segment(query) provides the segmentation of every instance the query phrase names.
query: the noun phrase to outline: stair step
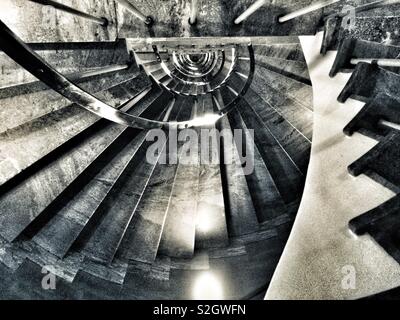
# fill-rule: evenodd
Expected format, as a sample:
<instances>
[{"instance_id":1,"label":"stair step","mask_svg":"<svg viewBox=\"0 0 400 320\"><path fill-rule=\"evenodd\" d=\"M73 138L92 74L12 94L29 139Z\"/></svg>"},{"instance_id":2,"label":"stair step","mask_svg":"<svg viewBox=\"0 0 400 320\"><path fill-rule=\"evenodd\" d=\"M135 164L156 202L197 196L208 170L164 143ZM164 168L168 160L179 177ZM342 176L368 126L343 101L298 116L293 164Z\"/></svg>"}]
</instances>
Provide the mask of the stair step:
<instances>
[{"instance_id":1,"label":"stair step","mask_svg":"<svg viewBox=\"0 0 400 320\"><path fill-rule=\"evenodd\" d=\"M112 123L103 127L104 120L97 129L93 128L83 136L72 140L67 150L63 150L62 154L55 154L45 163L41 164L41 168L36 168L22 181L15 183L15 185L7 185L7 189L1 191L0 204L1 211L0 218L1 223L0 232L7 240L11 241L15 239L31 222L37 218L44 209L65 191L68 186L86 170L92 170L98 166L96 159L100 161L99 155L115 142L125 129L121 126Z\"/></svg>"},{"instance_id":2,"label":"stair step","mask_svg":"<svg viewBox=\"0 0 400 320\"><path fill-rule=\"evenodd\" d=\"M70 105L70 101L50 89L40 82L31 91L32 87L24 88L13 88L0 90L0 97L2 107L0 111L0 133L23 124L37 118ZM90 93L100 92L132 79L138 75L138 72L130 69L96 77L92 77L76 82L81 88Z\"/></svg>"},{"instance_id":3,"label":"stair step","mask_svg":"<svg viewBox=\"0 0 400 320\"><path fill-rule=\"evenodd\" d=\"M134 96L135 96L142 90L144 86L149 87L153 84L144 73L140 73L137 77L129 81L126 81L117 86L115 86L106 91L103 91L96 95L97 98L103 101L112 101L111 105L115 107L119 107Z\"/></svg>"},{"instance_id":4,"label":"stair step","mask_svg":"<svg viewBox=\"0 0 400 320\"><path fill-rule=\"evenodd\" d=\"M308 70L308 66L307 66L306 62L300 61L295 61L263 56L255 55L256 64L263 67L267 69L283 75L289 78L294 79L305 84L310 86L312 85Z\"/></svg>"},{"instance_id":5,"label":"stair step","mask_svg":"<svg viewBox=\"0 0 400 320\"><path fill-rule=\"evenodd\" d=\"M36 234L33 240L47 250L63 258L85 226L94 214L99 205L104 199L116 182L127 163L131 159L133 150L138 147L139 141L141 142L140 136L126 146L123 151L110 161L98 175L91 181L63 208Z\"/></svg>"},{"instance_id":6,"label":"stair step","mask_svg":"<svg viewBox=\"0 0 400 320\"><path fill-rule=\"evenodd\" d=\"M93 42L81 43L77 42L73 43L62 42L56 43L34 43L26 44L32 49L48 63L57 70L64 74L76 72L80 72L94 68L100 68L112 65L123 64L127 63L130 59L125 40L119 40L116 42ZM0 83L0 88L3 87L31 82L37 80L30 73L22 68L4 53L0 52L0 65L2 66L1 73L2 75Z\"/></svg>"},{"instance_id":7,"label":"stair step","mask_svg":"<svg viewBox=\"0 0 400 320\"><path fill-rule=\"evenodd\" d=\"M267 69L261 66L258 66L255 71L255 79L261 79L271 87L280 92L285 93L285 95L297 101L301 105L311 110L313 109L313 93L312 86L304 83L297 80Z\"/></svg>"},{"instance_id":8,"label":"stair step","mask_svg":"<svg viewBox=\"0 0 400 320\"><path fill-rule=\"evenodd\" d=\"M259 229L257 217L253 204L251 196L238 152L234 142L232 131L228 118L224 116L217 125L218 132L224 132L222 140L220 153L221 157L221 173L226 216L229 234L231 236L236 236L253 233ZM219 102L219 108L223 108L223 101L220 94L216 97Z\"/></svg>"},{"instance_id":9,"label":"stair step","mask_svg":"<svg viewBox=\"0 0 400 320\"><path fill-rule=\"evenodd\" d=\"M99 120L99 117L74 104L68 106L33 120L13 129L0 133L1 147L3 160L0 164L0 184L3 184L25 169L57 148L70 139L88 128ZM115 101L126 102L132 95L136 95L147 86L150 85L141 76L133 80L109 89L97 95L105 97L105 103ZM121 91L117 96L117 91Z\"/></svg>"},{"instance_id":10,"label":"stair step","mask_svg":"<svg viewBox=\"0 0 400 320\"><path fill-rule=\"evenodd\" d=\"M267 126L270 125L271 129L283 145L288 145L289 151L302 167L305 172L309 162L304 162L304 157L308 157L309 153L304 154L304 151L300 153L296 146L288 144L288 133L293 131L295 136L309 145L311 144L313 121L313 112L296 103L293 99L287 98L278 91L261 82L253 83L253 87L249 88L245 96L245 100L250 104L252 109L257 111L257 116L261 118ZM242 86L243 80L238 76L233 75L229 84L237 93ZM288 127L288 132L279 131L279 126L282 122L282 127ZM271 123L271 119L276 121ZM289 141L292 140L289 135ZM265 90L266 86L269 90Z\"/></svg>"},{"instance_id":11,"label":"stair step","mask_svg":"<svg viewBox=\"0 0 400 320\"><path fill-rule=\"evenodd\" d=\"M245 99L252 108L262 120L264 124L268 127L282 146L287 152L299 168L303 174L306 174L309 163L311 147L311 141L289 121L280 113L280 109L270 103L279 101L279 96L275 95L273 97L273 92L269 90L270 98L266 101L250 88L245 95ZM313 119L309 119L312 125ZM282 106L285 101L284 101L280 102Z\"/></svg>"},{"instance_id":12,"label":"stair step","mask_svg":"<svg viewBox=\"0 0 400 320\"><path fill-rule=\"evenodd\" d=\"M105 167L77 194L42 227L32 240L50 252L61 258L65 256L88 222L94 215L99 205L104 199L114 185L126 165L133 156L132 152L140 139L140 134L137 139L133 139L119 154L111 154L111 160L105 159ZM135 111L146 109L156 98L160 93L154 89L136 105ZM138 111L132 114L141 114L142 112Z\"/></svg>"},{"instance_id":13,"label":"stair step","mask_svg":"<svg viewBox=\"0 0 400 320\"><path fill-rule=\"evenodd\" d=\"M330 76L333 77L339 72L351 72L356 66L350 63L351 59L364 58L383 59L395 59L400 57L400 46L394 46L368 41L356 39L348 38L350 39L345 39L340 43L336 57L333 65L330 72ZM388 68L388 70L394 71L399 68Z\"/></svg>"},{"instance_id":14,"label":"stair step","mask_svg":"<svg viewBox=\"0 0 400 320\"><path fill-rule=\"evenodd\" d=\"M366 135L379 140L383 139L386 135L392 131L391 128L379 125L379 121L386 119L394 123L400 124L400 97L396 98L389 96L384 93L380 93L371 100L371 101L364 105L360 112L356 115L344 129L344 133L351 136L356 130Z\"/></svg>"},{"instance_id":15,"label":"stair step","mask_svg":"<svg viewBox=\"0 0 400 320\"><path fill-rule=\"evenodd\" d=\"M105 265L88 260L90 259L85 259L81 264L81 270L93 276L106 281L120 285L123 285L128 268L128 263L116 260L113 261L111 265Z\"/></svg>"},{"instance_id":16,"label":"stair step","mask_svg":"<svg viewBox=\"0 0 400 320\"><path fill-rule=\"evenodd\" d=\"M23 245L23 250L25 250L27 255L27 259L28 259L43 268L47 266L52 266L50 272L69 283L72 283L80 269L83 258L82 256L76 254L72 254L62 259L58 257L51 254L45 250L38 246L32 243L25 242Z\"/></svg>"},{"instance_id":17,"label":"stair step","mask_svg":"<svg viewBox=\"0 0 400 320\"><path fill-rule=\"evenodd\" d=\"M180 258L191 258L194 252L195 240L196 210L197 206L198 188L199 174L200 166L198 153L191 153L190 158L183 152L188 152L180 146L184 145L179 142L178 152L179 156L178 165L166 217L159 247L159 255ZM182 98L187 100L184 105L186 108L181 111L180 119L184 119L185 115L189 119L189 114L193 112L194 102L192 98ZM187 163L183 163L184 156Z\"/></svg>"},{"instance_id":18,"label":"stair step","mask_svg":"<svg viewBox=\"0 0 400 320\"><path fill-rule=\"evenodd\" d=\"M149 288L158 288L158 290L165 287L169 288L170 284L170 277L171 267L170 258L166 257L159 257L154 263L150 264L138 262L134 262L130 263L124 285L124 289L129 289L137 294L142 299L150 294L151 296L155 292Z\"/></svg>"},{"instance_id":19,"label":"stair step","mask_svg":"<svg viewBox=\"0 0 400 320\"><path fill-rule=\"evenodd\" d=\"M205 159L201 158L200 172L199 177L198 193L196 217L195 245L196 249L200 249L222 247L228 246L228 237L227 224L225 214L224 200L221 176L221 170L219 162L219 158L218 146L211 145ZM198 108L198 116L202 116L205 114L213 114L213 102L210 94L199 99ZM203 127L199 130L215 130L213 131L208 131L211 135L212 144L218 141L215 124L207 127ZM199 152L205 152L202 148ZM213 161L215 158L215 164Z\"/></svg>"},{"instance_id":20,"label":"stair step","mask_svg":"<svg viewBox=\"0 0 400 320\"><path fill-rule=\"evenodd\" d=\"M197 251L192 259L182 259L172 258L171 261L171 269L186 270L209 270L210 268L209 260L209 256L206 252L202 251Z\"/></svg>"},{"instance_id":21,"label":"stair step","mask_svg":"<svg viewBox=\"0 0 400 320\"><path fill-rule=\"evenodd\" d=\"M177 168L177 164L169 164L168 162L157 164L146 188L132 220L128 227L118 253L121 258L147 263L153 263L156 258L164 225ZM169 118L170 120L177 119L183 104L184 99L178 99L174 106ZM164 147L164 154L174 158L174 155L166 153L167 151ZM172 148L171 152L175 152Z\"/></svg>"},{"instance_id":22,"label":"stair step","mask_svg":"<svg viewBox=\"0 0 400 320\"><path fill-rule=\"evenodd\" d=\"M378 144L375 147L349 166L349 171L354 177L364 173L369 175L370 171L374 172L387 181L396 186L400 186L400 164L398 160L400 157L400 135L398 131L389 134Z\"/></svg>"},{"instance_id":23,"label":"stair step","mask_svg":"<svg viewBox=\"0 0 400 320\"><path fill-rule=\"evenodd\" d=\"M147 132L142 132L135 138L136 143L131 146L134 147L127 152L132 155L128 162L124 167L122 173L118 174L117 180L102 201L98 208L95 219L92 219L86 226L78 242L79 250L86 256L96 261L110 264L113 260L123 237L130 222L153 170L154 170L154 165L145 160L147 148L150 143L146 141ZM162 105L166 106L166 95L160 95L162 99L158 99L155 103L159 109Z\"/></svg>"},{"instance_id":24,"label":"stair step","mask_svg":"<svg viewBox=\"0 0 400 320\"><path fill-rule=\"evenodd\" d=\"M353 219L349 223L349 227L354 233L358 235L362 235L369 232L375 225L379 225L381 220L384 222L388 217L390 222L393 217L398 215L400 204L400 195L397 195L379 206ZM398 222L398 217L394 219Z\"/></svg>"},{"instance_id":25,"label":"stair step","mask_svg":"<svg viewBox=\"0 0 400 320\"><path fill-rule=\"evenodd\" d=\"M215 259L230 258L240 256L246 256L247 254L246 247L244 246L239 245L234 247L232 246L228 248L219 249L215 249L209 250L209 258L211 259Z\"/></svg>"},{"instance_id":26,"label":"stair step","mask_svg":"<svg viewBox=\"0 0 400 320\"><path fill-rule=\"evenodd\" d=\"M141 51L135 51L135 56L139 59L138 62L140 64L146 63L152 61L157 61L157 57L154 52L150 51L151 52ZM169 59L170 55L168 52L159 52L160 55L164 62L165 62Z\"/></svg>"},{"instance_id":27,"label":"stair step","mask_svg":"<svg viewBox=\"0 0 400 320\"><path fill-rule=\"evenodd\" d=\"M260 223L272 219L285 213L286 211L285 205L269 172L261 156L252 136L246 131L248 129L238 111L233 110L229 116L230 123L233 130L242 128L244 137L242 138L247 147L246 150L246 157L252 159L254 169L246 175L247 181L255 209L256 209L258 220Z\"/></svg>"},{"instance_id":28,"label":"stair step","mask_svg":"<svg viewBox=\"0 0 400 320\"><path fill-rule=\"evenodd\" d=\"M113 187L99 208L98 219L92 220L92 224L86 228L87 232L81 237L80 242L81 251L86 256L94 260L110 264L113 260L132 220L153 172L157 164L149 162L146 158L146 153L148 148L152 143L146 140L148 136L146 132L142 137L135 150L130 150L133 156ZM170 107L167 100L164 98L155 103L158 107L163 106L164 110L162 114L165 116L169 111ZM170 98L170 96L165 94L160 96ZM162 119L160 114L158 120Z\"/></svg>"},{"instance_id":29,"label":"stair step","mask_svg":"<svg viewBox=\"0 0 400 320\"><path fill-rule=\"evenodd\" d=\"M304 181L304 177L299 169L279 142L274 136L269 128L265 126L261 119L255 114L251 107L247 102L242 100L239 104L238 110L240 110L241 115L248 128L254 128L255 137L255 141L259 151L264 160L265 164L269 171L285 203L288 204L301 198Z\"/></svg>"},{"instance_id":30,"label":"stair step","mask_svg":"<svg viewBox=\"0 0 400 320\"><path fill-rule=\"evenodd\" d=\"M313 124L313 111L309 107L305 107L304 104L299 103L297 99L294 99L292 95L285 92L283 88L275 88L278 86L271 86L270 83L263 78L261 73L258 75L256 71L256 75L251 89L258 94L261 98L272 106L305 137L310 141L312 140Z\"/></svg>"},{"instance_id":31,"label":"stair step","mask_svg":"<svg viewBox=\"0 0 400 320\"><path fill-rule=\"evenodd\" d=\"M128 228L124 239L121 245L122 250L120 254L122 258L148 263L152 263L156 258L162 231L168 206L171 191L175 175L176 165L162 165L158 164L147 186L143 196L137 208L134 216Z\"/></svg>"},{"instance_id":32,"label":"stair step","mask_svg":"<svg viewBox=\"0 0 400 320\"><path fill-rule=\"evenodd\" d=\"M376 241L380 245L400 264L400 251L399 242L400 238L399 229L399 220L400 196L398 195L383 204L367 212L362 215L351 220L349 224L352 231L359 235L370 234Z\"/></svg>"},{"instance_id":33,"label":"stair step","mask_svg":"<svg viewBox=\"0 0 400 320\"><path fill-rule=\"evenodd\" d=\"M26 256L23 254L21 254L20 250L16 249L13 244L8 243L8 242L3 239L0 238L0 263L7 267L8 268L13 272L15 272L21 265L25 260Z\"/></svg>"},{"instance_id":34,"label":"stair step","mask_svg":"<svg viewBox=\"0 0 400 320\"><path fill-rule=\"evenodd\" d=\"M240 245L244 246L253 243L259 242L278 237L280 235L279 234L276 228L273 229L261 230L257 232L250 234L232 238L231 240L231 244L236 246L240 246Z\"/></svg>"},{"instance_id":35,"label":"stair step","mask_svg":"<svg viewBox=\"0 0 400 320\"><path fill-rule=\"evenodd\" d=\"M257 56L262 56L282 59L294 61L298 61L305 62L305 60L301 45L300 43L296 43L292 44L288 44L258 45L254 45L254 51Z\"/></svg>"},{"instance_id":36,"label":"stair step","mask_svg":"<svg viewBox=\"0 0 400 320\"><path fill-rule=\"evenodd\" d=\"M349 98L353 98L365 102L367 102L378 94L381 93L385 93L390 96L398 97L398 90L400 82L400 75L386 70L374 65L366 63L358 63L351 77L338 97L338 102L344 103Z\"/></svg>"}]
</instances>

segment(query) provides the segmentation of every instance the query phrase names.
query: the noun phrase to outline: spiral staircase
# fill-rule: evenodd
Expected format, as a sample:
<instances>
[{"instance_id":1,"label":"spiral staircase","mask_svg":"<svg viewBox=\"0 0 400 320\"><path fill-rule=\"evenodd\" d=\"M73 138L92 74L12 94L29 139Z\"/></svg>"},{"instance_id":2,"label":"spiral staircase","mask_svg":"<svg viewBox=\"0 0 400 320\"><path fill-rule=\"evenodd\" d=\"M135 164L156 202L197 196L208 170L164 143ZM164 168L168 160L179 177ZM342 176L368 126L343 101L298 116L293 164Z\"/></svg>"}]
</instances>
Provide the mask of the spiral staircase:
<instances>
[{"instance_id":1,"label":"spiral staircase","mask_svg":"<svg viewBox=\"0 0 400 320\"><path fill-rule=\"evenodd\" d=\"M233 4L223 1L102 1L91 2L6 0L10 16L1 16L0 33L1 65L0 152L0 255L1 299L189 299L193 298L254 299L263 298L283 252L298 211L307 174L313 135L313 103L312 78L298 37L324 31L321 53L338 50L331 76L339 72L355 69L339 100L343 102L350 97L371 99L346 130L348 134L363 129L382 143L351 167L351 174L359 174L368 169L379 182L397 191L399 183L396 163L398 141L396 108L399 95L398 88L396 35L390 22L373 35L367 21L382 24L398 18L387 13L399 10L396 1L378 1L372 6L366 1L346 2L360 9L350 25L341 23L347 17L341 1L324 1L304 14L302 7L313 6L313 1L300 1L290 5L285 1L238 1ZM369 232L391 254L396 258L396 230L394 222L399 207L397 198L350 222L356 233ZM212 130L208 139L218 139L217 132L226 132L217 146L207 151L215 163L203 163L200 144L198 151L187 155L184 140L172 147L173 136L203 130ZM168 139L159 144L154 164L148 161L147 154L154 142L153 130L166 132ZM57 277L57 290L44 290L41 283L46 270ZM19 22L30 15L36 17L38 29L33 30ZM246 159L252 158L254 170L246 173ZM77 24L60 25L66 15ZM237 132L241 134L240 142L230 143ZM57 33L47 27L54 23Z\"/></svg>"}]
</instances>

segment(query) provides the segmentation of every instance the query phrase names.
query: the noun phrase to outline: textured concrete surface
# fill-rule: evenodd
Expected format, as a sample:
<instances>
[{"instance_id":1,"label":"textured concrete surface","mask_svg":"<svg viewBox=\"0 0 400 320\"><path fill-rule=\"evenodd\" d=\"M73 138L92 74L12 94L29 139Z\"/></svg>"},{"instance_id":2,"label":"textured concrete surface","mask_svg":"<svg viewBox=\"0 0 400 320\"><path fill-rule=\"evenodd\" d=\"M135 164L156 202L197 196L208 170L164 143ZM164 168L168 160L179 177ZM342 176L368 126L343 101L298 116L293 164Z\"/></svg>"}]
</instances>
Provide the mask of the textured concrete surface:
<instances>
[{"instance_id":1,"label":"textured concrete surface","mask_svg":"<svg viewBox=\"0 0 400 320\"><path fill-rule=\"evenodd\" d=\"M376 141L358 134L350 138L345 137L342 130L363 106L361 102L350 100L344 105L338 103L336 99L350 75L340 74L333 79L329 78L329 70L335 58L335 52L329 52L325 58L319 55L319 50L322 39L322 33L314 37L302 37L301 39L314 87L314 103L315 117L312 153L304 195L293 230L266 295L266 299L351 299L371 295L400 285L400 266L368 236L356 237L347 229L349 220L381 204L395 194L364 175L356 178L350 176L347 171L347 166L374 147ZM353 266L356 272L356 289L343 290L342 284L345 274L341 272L345 266Z\"/></svg>"},{"instance_id":2,"label":"textured concrete surface","mask_svg":"<svg viewBox=\"0 0 400 320\"><path fill-rule=\"evenodd\" d=\"M249 90L246 95L246 99L269 129L301 171L305 174L308 167L311 145L311 141L306 138L292 123L287 120L279 110L279 101L284 104L290 105L285 98L279 99L274 99L269 95L257 95L253 90ZM263 90L266 93L272 94L273 90ZM278 126L274 125L277 123L281 124ZM274 101L274 105L270 103ZM312 117L310 117L310 118L312 122Z\"/></svg>"},{"instance_id":3,"label":"textured concrete surface","mask_svg":"<svg viewBox=\"0 0 400 320\"><path fill-rule=\"evenodd\" d=\"M98 121L99 117L90 113L76 105L69 105L69 106L30 121L18 127L0 134L1 139L0 150L1 157L0 164L0 170L1 176L0 183L5 183L22 171L60 146ZM112 104L120 100L126 100L130 98L127 90L119 94L118 98L111 94L113 89L109 89L97 94L104 101ZM150 84L144 79L139 77L129 82L129 88L134 95L144 89L143 86ZM124 82L120 86L124 87Z\"/></svg>"},{"instance_id":4,"label":"textured concrete surface","mask_svg":"<svg viewBox=\"0 0 400 320\"><path fill-rule=\"evenodd\" d=\"M109 0L100 1L96 0L67 0L57 1L61 3L98 17L107 17L111 24L106 28L85 19L66 13L56 10L52 7L38 4L23 0L2 0L0 15L0 19L6 24L20 37L27 42L77 41L96 41L115 40L117 36L115 20L115 9L114 2Z\"/></svg>"},{"instance_id":5,"label":"textured concrete surface","mask_svg":"<svg viewBox=\"0 0 400 320\"><path fill-rule=\"evenodd\" d=\"M195 245L196 249L207 248L226 247L229 243L227 224L227 218L225 208L220 164L216 164L212 163L212 159L219 159L219 149L210 147L204 161L202 151L200 148L200 167L197 206L196 218ZM212 97L208 95L200 98L198 104L199 115L213 113L213 108ZM215 125L203 128L206 129L215 130ZM217 135L213 135L210 139L218 139ZM207 156L211 161L207 163Z\"/></svg>"}]
</instances>

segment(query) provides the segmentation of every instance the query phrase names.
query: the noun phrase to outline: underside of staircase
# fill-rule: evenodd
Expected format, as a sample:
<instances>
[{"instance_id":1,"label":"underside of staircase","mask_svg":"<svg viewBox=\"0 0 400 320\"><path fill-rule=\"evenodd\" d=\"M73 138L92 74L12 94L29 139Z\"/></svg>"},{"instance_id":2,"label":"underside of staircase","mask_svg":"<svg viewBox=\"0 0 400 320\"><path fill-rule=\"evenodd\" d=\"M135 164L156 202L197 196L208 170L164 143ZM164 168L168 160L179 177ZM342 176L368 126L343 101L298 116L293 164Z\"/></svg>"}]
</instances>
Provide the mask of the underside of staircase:
<instances>
[{"instance_id":1,"label":"underside of staircase","mask_svg":"<svg viewBox=\"0 0 400 320\"><path fill-rule=\"evenodd\" d=\"M221 0L185 1L122 0L80 1L5 0L1 5L0 21L0 299L263 299L271 283L270 298L285 297L280 284L285 282L285 267L280 267L290 257L296 231L311 221L296 218L305 202L303 193L314 180L313 158L321 136L313 131L320 116L315 101L325 93L314 90L313 64L304 53L301 38L324 32L319 50L321 59L336 50L337 54L329 75L333 77L342 72L353 72L338 99L342 104L351 97L367 103L343 131L348 135L358 131L379 142L373 149L348 167L353 176L365 173L395 194L399 191L399 67L399 4L395 1L379 1L371 7L371 1L229 1ZM358 235L369 233L384 250L400 263L398 225L399 201L397 196L375 209L345 222ZM43 279L48 274L56 276L56 288L43 287ZM297 11L318 4L310 11L290 18ZM347 23L348 6L355 8L354 17ZM298 279L302 290L308 286ZM372 290L364 296L378 293ZM24 23L29 20L35 28Z\"/></svg>"}]
</instances>

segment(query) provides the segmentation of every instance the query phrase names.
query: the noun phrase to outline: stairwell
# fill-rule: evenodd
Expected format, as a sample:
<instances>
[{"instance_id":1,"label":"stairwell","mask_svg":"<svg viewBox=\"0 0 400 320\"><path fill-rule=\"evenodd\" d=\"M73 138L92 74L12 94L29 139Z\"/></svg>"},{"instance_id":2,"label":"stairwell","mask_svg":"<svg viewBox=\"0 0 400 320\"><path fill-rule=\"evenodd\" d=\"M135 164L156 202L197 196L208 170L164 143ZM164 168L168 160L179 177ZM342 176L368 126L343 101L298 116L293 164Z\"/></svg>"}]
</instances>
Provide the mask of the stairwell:
<instances>
[{"instance_id":1,"label":"stairwell","mask_svg":"<svg viewBox=\"0 0 400 320\"><path fill-rule=\"evenodd\" d=\"M266 1L245 20L237 23L241 13L251 11L253 1L201 1L198 8L191 7L191 1L48 1L6 0L0 26L1 71L0 90L0 248L1 298L34 299L249 299L263 297L278 265L273 281L278 284L283 252L302 199L313 139L314 104L310 61L306 61L298 35L313 35L324 28L324 19L343 11L343 2L324 1L308 13L289 18L289 14L316 2L309 1ZM172 148L174 135L213 130L226 132L217 146L207 151L218 163L203 163L200 140L196 152L188 153L182 140ZM333 33L326 28L321 51L345 47L352 35L373 40L395 34L389 27L369 38L370 26L357 22L354 28ZM356 40L367 47L345 57L340 49L332 74L352 67L351 58L395 58L396 48L376 43L376 55L365 56L369 43ZM377 93L383 87L396 88L397 75L383 68L362 74L363 64L358 64L352 76L362 80L373 74ZM155 163L149 162L147 156L154 130L170 133L160 145ZM45 268L57 276L57 290L42 290L41 283ZM377 11L385 22L395 3L382 3ZM350 81L341 97L352 95L361 81ZM246 173L243 146L254 169ZM32 17L36 28L29 28L23 23ZM368 8L363 19L376 13L376 8ZM231 140L236 133L241 131L241 140ZM368 88L364 92L370 97L376 93ZM395 153L386 155L394 162ZM284 254L286 260L292 239ZM388 95L397 96L394 88ZM211 290L212 296L203 295Z\"/></svg>"}]
</instances>

